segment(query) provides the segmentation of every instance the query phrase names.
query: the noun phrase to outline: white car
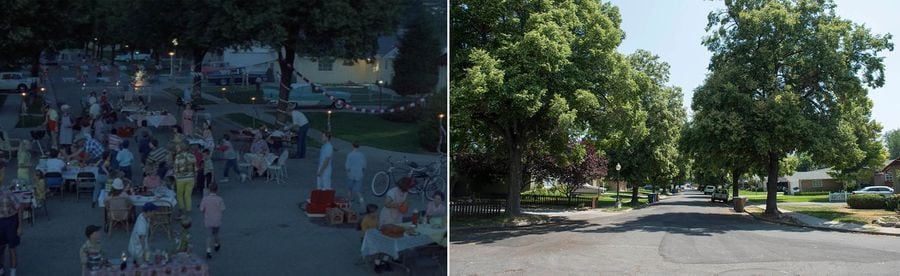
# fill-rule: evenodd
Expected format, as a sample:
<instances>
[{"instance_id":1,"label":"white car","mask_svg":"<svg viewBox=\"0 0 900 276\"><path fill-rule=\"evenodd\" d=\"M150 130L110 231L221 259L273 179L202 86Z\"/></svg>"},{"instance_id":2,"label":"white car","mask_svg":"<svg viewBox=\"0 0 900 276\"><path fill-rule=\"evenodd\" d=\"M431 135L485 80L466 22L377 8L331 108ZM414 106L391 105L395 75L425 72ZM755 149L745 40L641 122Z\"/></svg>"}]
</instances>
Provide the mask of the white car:
<instances>
[{"instance_id":1,"label":"white car","mask_svg":"<svg viewBox=\"0 0 900 276\"><path fill-rule=\"evenodd\" d=\"M2 72L0 75L0 90L27 90L32 83L39 83L38 79L33 77L27 77L23 74L18 72Z\"/></svg>"},{"instance_id":2,"label":"white car","mask_svg":"<svg viewBox=\"0 0 900 276\"><path fill-rule=\"evenodd\" d=\"M133 56L129 53L122 54L118 55L115 57L115 61L122 61L122 62L134 60L135 61L146 61L150 59L150 54L134 52Z\"/></svg>"},{"instance_id":3,"label":"white car","mask_svg":"<svg viewBox=\"0 0 900 276\"><path fill-rule=\"evenodd\" d=\"M716 187L711 185L706 185L704 189L704 195L710 195L714 193L716 189Z\"/></svg>"},{"instance_id":4,"label":"white car","mask_svg":"<svg viewBox=\"0 0 900 276\"><path fill-rule=\"evenodd\" d=\"M890 196L894 194L894 189L890 187L886 186L870 186L862 189L861 190L853 191L852 194L878 194L884 196Z\"/></svg>"}]
</instances>

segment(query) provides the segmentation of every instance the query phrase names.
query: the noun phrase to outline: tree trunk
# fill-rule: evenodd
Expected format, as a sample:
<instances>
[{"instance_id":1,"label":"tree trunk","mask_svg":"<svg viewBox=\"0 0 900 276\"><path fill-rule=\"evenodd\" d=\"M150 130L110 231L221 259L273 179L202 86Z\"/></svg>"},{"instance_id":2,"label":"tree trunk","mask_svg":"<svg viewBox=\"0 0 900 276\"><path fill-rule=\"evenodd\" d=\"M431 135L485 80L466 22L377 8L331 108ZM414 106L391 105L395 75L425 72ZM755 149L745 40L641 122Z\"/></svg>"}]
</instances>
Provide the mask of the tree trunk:
<instances>
[{"instance_id":1,"label":"tree trunk","mask_svg":"<svg viewBox=\"0 0 900 276\"><path fill-rule=\"evenodd\" d=\"M285 53L278 51L278 55L279 67L281 71L279 83L279 99L277 103L276 124L279 126L283 126L287 124L288 115L288 103L292 76L294 72L293 68L296 55L296 46L299 34L299 27L293 26L289 26L287 29L287 37L282 44Z\"/></svg>"},{"instance_id":2,"label":"tree trunk","mask_svg":"<svg viewBox=\"0 0 900 276\"><path fill-rule=\"evenodd\" d=\"M508 187L507 214L511 216L518 216L521 212L520 207L523 164L522 158L524 149L523 143L520 138L515 137L519 134L512 133L506 137L509 145L509 156Z\"/></svg>"},{"instance_id":3,"label":"tree trunk","mask_svg":"<svg viewBox=\"0 0 900 276\"><path fill-rule=\"evenodd\" d=\"M740 173L736 172L737 171L732 171L731 176L732 174L732 190L733 190L732 194L732 198L737 197L739 196L739 192L740 188L738 184Z\"/></svg>"},{"instance_id":4,"label":"tree trunk","mask_svg":"<svg viewBox=\"0 0 900 276\"><path fill-rule=\"evenodd\" d=\"M633 185L632 183L632 191L631 204L633 208L636 208L638 205L639 201L638 197L639 191L639 185L636 184L638 183L634 183Z\"/></svg>"},{"instance_id":5,"label":"tree trunk","mask_svg":"<svg viewBox=\"0 0 900 276\"><path fill-rule=\"evenodd\" d=\"M199 47L192 48L193 64L193 85L192 98L196 100L202 97L201 93L202 85L202 74L201 76L203 57L205 56L207 49Z\"/></svg>"},{"instance_id":6,"label":"tree trunk","mask_svg":"<svg viewBox=\"0 0 900 276\"><path fill-rule=\"evenodd\" d=\"M32 57L32 64L30 72L32 78L33 77L39 77L40 71L41 71L40 67L40 63L41 51L39 50L38 49Z\"/></svg>"},{"instance_id":7,"label":"tree trunk","mask_svg":"<svg viewBox=\"0 0 900 276\"><path fill-rule=\"evenodd\" d=\"M770 151L768 154L768 162L767 171L768 175L767 184L767 194L766 207L765 214L778 214L780 213L777 208L777 194L778 172L778 163L779 159L777 153Z\"/></svg>"}]
</instances>

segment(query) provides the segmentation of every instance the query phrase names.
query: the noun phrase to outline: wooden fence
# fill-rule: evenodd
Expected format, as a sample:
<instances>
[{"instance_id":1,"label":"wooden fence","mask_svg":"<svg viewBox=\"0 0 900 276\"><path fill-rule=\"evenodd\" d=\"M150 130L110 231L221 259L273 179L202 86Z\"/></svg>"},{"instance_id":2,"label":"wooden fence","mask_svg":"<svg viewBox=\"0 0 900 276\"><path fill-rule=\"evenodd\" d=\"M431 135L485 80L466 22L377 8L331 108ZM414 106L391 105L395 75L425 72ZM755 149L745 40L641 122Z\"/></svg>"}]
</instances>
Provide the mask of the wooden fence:
<instances>
[{"instance_id":1,"label":"wooden fence","mask_svg":"<svg viewBox=\"0 0 900 276\"><path fill-rule=\"evenodd\" d=\"M485 198L479 198L462 201L450 201L450 211L451 215L490 215L501 214L506 212L507 201L505 197L489 197ZM590 206L592 199L590 198L577 197L569 198L561 196L535 195L522 195L520 205L527 207L560 206L571 207Z\"/></svg>"}]
</instances>

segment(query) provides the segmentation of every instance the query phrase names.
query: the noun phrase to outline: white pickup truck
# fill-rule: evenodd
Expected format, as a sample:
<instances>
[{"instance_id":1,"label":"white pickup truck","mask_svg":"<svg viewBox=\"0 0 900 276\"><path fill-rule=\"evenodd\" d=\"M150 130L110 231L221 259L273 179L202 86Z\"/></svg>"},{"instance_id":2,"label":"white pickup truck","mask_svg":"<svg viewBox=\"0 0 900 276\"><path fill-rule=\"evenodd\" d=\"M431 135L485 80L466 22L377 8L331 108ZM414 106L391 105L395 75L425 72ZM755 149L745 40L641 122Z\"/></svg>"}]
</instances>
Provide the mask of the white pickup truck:
<instances>
[{"instance_id":1,"label":"white pickup truck","mask_svg":"<svg viewBox=\"0 0 900 276\"><path fill-rule=\"evenodd\" d=\"M0 72L0 90L27 90L32 83L39 83L38 79L34 77L26 77L26 75L22 73L16 72Z\"/></svg>"}]
</instances>

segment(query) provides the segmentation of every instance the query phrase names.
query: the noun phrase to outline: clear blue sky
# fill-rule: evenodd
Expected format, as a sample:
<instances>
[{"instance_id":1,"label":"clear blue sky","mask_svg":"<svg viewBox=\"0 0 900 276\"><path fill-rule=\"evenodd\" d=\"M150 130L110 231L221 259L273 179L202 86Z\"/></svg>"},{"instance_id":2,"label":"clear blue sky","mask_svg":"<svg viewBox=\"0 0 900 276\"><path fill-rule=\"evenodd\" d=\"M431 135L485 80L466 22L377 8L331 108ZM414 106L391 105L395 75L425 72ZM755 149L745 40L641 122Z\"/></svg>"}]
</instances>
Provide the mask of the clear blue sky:
<instances>
[{"instance_id":1,"label":"clear blue sky","mask_svg":"<svg viewBox=\"0 0 900 276\"><path fill-rule=\"evenodd\" d=\"M686 0L611 0L613 4L619 7L622 18L622 28L627 36L618 50L629 55L637 49L649 50L671 65L670 84L682 87L685 94L685 106L689 113L693 90L702 83L707 73L707 68L711 54L701 44L702 37L706 35L704 29L707 23L707 16L710 11L724 8L723 1ZM886 84L881 88L868 91L874 104L872 117L884 126L884 131L900 128L900 69L900 5L900 1L882 0L853 1L849 0L836 1L838 15L858 23L864 24L877 34L891 33L894 37L895 51L884 53L886 68L885 74Z\"/></svg>"}]
</instances>

